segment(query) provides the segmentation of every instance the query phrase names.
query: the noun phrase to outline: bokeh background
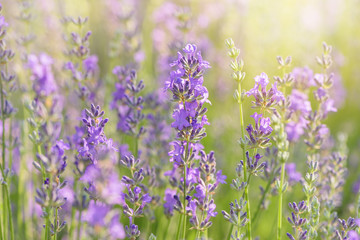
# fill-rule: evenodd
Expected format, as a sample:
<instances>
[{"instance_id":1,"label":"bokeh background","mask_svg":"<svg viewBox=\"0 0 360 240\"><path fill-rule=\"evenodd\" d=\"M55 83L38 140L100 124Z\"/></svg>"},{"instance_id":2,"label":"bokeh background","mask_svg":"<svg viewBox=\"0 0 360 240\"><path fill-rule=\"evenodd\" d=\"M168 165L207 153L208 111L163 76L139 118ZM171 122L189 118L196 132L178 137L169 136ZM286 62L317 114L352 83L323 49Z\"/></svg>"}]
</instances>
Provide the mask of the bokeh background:
<instances>
[{"instance_id":1,"label":"bokeh background","mask_svg":"<svg viewBox=\"0 0 360 240\"><path fill-rule=\"evenodd\" d=\"M61 71L65 57L63 53L66 46L66 30L61 23L61 19L66 16L76 17L80 16L90 18L85 30L92 30L90 45L91 52L99 57L100 75L106 89L102 94L106 104L110 101L106 93L111 92L114 85L114 79L110 77L113 66L136 61L139 68L138 75L144 80L147 92L161 87L166 76L163 58L172 53L176 54L176 48L171 45L175 40L194 43L201 49L204 59L210 62L212 68L206 73L204 85L208 88L212 105L208 107L208 115L211 125L207 127L208 136L203 142L207 151L215 150L218 166L228 177L228 184L235 174L234 168L241 157L241 150L237 143L240 136L240 129L237 105L232 96L236 85L231 76L230 62L224 40L231 37L241 50L241 56L245 64L244 71L246 72L245 89L250 89L254 83L253 78L262 72L266 72L270 77L280 74L275 56L292 56L293 67L310 67L316 72L322 72L314 57L321 55L323 40L333 47L333 62L332 70L341 80L336 87L338 112L330 114L326 122L335 138L340 132L348 135L349 157L347 161L349 172L344 191L343 207L339 209L340 216L346 217L353 211L355 195L352 191L353 183L359 179L360 93L360 0L279 0L275 1L225 0L164 1L160 0L39 0L30 1L6 0L2 2L5 16L10 25L8 45L21 52L17 41L22 34L33 33L36 37L26 51L33 53L46 52L54 58L58 82L64 81ZM223 218L219 211L228 208L228 204L237 197L227 184L220 187L216 200L219 213L209 233L212 239L222 239L227 233L230 226ZM254 236L258 236L262 239L274 239L276 231L276 205L277 198L272 196L268 209L263 212L260 220L254 227ZM306 158L304 144L300 141L295 146L297 150L292 153L289 161L297 163L298 169L304 175ZM291 194L285 194L285 202L303 200L301 184L292 186ZM261 180L253 181L250 189L253 208L258 203L260 194L258 186L266 184ZM245 122L249 123L252 112L249 99L245 104ZM116 140L115 120L114 124L107 128L108 135ZM22 71L21 54L17 54L16 59L19 79ZM19 14L32 14L28 22L20 19ZM136 54L130 55L126 50L137 45ZM107 110L107 117L116 119L115 113ZM186 26L178 26L179 21L186 22ZM130 43L128 47L121 45L122 41ZM24 113L20 111L16 117L22 118ZM290 227L284 221L284 226L288 232Z\"/></svg>"}]
</instances>

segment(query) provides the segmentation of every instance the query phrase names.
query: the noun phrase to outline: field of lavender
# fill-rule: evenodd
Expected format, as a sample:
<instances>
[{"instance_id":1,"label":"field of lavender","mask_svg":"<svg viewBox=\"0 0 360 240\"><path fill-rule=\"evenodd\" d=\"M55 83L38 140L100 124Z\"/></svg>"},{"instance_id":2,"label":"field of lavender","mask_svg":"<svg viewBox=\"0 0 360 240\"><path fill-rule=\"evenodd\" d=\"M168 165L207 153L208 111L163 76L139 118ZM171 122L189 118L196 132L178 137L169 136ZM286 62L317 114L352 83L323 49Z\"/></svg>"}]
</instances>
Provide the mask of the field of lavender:
<instances>
[{"instance_id":1,"label":"field of lavender","mask_svg":"<svg viewBox=\"0 0 360 240\"><path fill-rule=\"evenodd\" d=\"M360 240L360 94L360 28L360 0L306 0L300 1L198 0L4 0L0 4L0 156L0 240L64 240L113 239L178 240L191 239L218 240L265 239L316 240L321 239Z\"/></svg>"}]
</instances>

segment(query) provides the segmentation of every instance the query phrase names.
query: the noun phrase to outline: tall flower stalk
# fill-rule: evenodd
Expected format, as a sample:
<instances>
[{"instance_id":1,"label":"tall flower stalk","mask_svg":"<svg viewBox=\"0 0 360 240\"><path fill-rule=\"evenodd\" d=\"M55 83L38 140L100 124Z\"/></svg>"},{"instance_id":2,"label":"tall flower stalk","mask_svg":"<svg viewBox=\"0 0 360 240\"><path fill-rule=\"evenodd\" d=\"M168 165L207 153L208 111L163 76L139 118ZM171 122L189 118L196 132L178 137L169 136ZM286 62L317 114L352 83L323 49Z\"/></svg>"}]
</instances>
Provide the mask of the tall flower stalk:
<instances>
[{"instance_id":1,"label":"tall flower stalk","mask_svg":"<svg viewBox=\"0 0 360 240\"><path fill-rule=\"evenodd\" d=\"M198 52L195 45L187 44L183 50L184 53L178 53L178 59L171 65L177 69L171 72L169 81L165 82L165 89L170 90L173 97L173 101L177 103L176 107L172 115L174 120L171 126L177 130L177 140L171 143L174 148L169 154L174 165L171 175L175 175L179 170L182 177L178 186L183 196L173 195L175 200L168 208L174 208L182 214L180 220L178 230L177 239L180 239L181 228L182 226L182 235L181 239L186 239L187 226L188 206L187 201L190 205L191 198L190 193L195 189L198 179L197 174L199 170L193 164L203 146L198 142L206 136L204 125L208 123L206 115L207 109L203 107L204 102L209 102L207 89L203 85L203 74L206 69L210 67L208 62L203 60L200 52ZM193 210L192 215L196 214Z\"/></svg>"},{"instance_id":2,"label":"tall flower stalk","mask_svg":"<svg viewBox=\"0 0 360 240\"><path fill-rule=\"evenodd\" d=\"M144 89L144 85L143 80L138 81L136 71L132 69L131 71L127 66L124 67L120 66L116 66L112 72L117 76L119 82L115 86L115 90L113 93L113 100L111 104L111 108L116 109L117 113L118 119L117 129L122 133L126 134L133 137L134 143L134 151L133 151L135 158L138 158L139 152L139 139L145 132L144 126L141 126L141 122L144 120L143 107L144 99L139 93Z\"/></svg>"},{"instance_id":3,"label":"tall flower stalk","mask_svg":"<svg viewBox=\"0 0 360 240\"><path fill-rule=\"evenodd\" d=\"M228 54L233 59L230 65L233 71L232 77L237 83L237 88L235 92L234 96L239 106L241 136L241 138L245 140L245 128L243 112L243 100L244 102L242 83L245 77L245 72L243 72L243 68L244 64L242 59L239 59L240 53L240 49L236 48L234 43L231 38L226 40L226 44L229 50ZM248 239L252 239L251 230L251 217L250 204L248 190L248 184L246 184L244 190L244 195L248 222L247 225L247 233ZM242 159L246 160L246 148L245 144L241 144L242 152ZM243 176L245 181L247 181L247 167L244 163L243 170ZM239 199L243 198L241 194ZM239 228L238 232L241 230Z\"/></svg>"},{"instance_id":4,"label":"tall flower stalk","mask_svg":"<svg viewBox=\"0 0 360 240\"><path fill-rule=\"evenodd\" d=\"M10 191L11 179L10 172L12 168L11 163L13 162L9 159L8 164L6 161L6 130L5 123L7 119L11 126L11 117L15 114L16 110L12 105L9 99L7 99L10 91L14 89L14 75L9 74L8 69L8 65L15 55L11 49L8 49L5 41L8 23L6 22L4 17L1 13L2 9L2 5L0 4L0 56L1 65L0 82L0 91L1 125L2 130L1 141L2 145L1 156L2 159L0 165L1 177L0 181L2 186L2 198L1 210L2 214L0 224L2 224L2 232L0 236L6 239L14 240L14 230L12 213L10 195ZM13 134L10 131L9 136ZM10 141L9 144L13 144Z\"/></svg>"},{"instance_id":5,"label":"tall flower stalk","mask_svg":"<svg viewBox=\"0 0 360 240\"><path fill-rule=\"evenodd\" d=\"M287 114L287 108L289 104L289 99L283 96L279 104L279 114L275 114L274 118L278 125L276 137L274 139L278 148L278 158L281 165L280 180L276 182L277 189L279 194L278 201L278 210L277 233L277 239L280 240L281 236L283 212L283 193L286 191L288 183L285 180L285 165L290 155L289 150L289 142L287 139L287 135L285 130L285 126L288 119ZM282 78L275 76L276 82L282 90L286 97L286 88L291 85L292 81L291 75L286 73L287 68L289 68L291 64L291 57L287 57L284 61L281 57L277 57L279 67L282 71Z\"/></svg>"}]
</instances>

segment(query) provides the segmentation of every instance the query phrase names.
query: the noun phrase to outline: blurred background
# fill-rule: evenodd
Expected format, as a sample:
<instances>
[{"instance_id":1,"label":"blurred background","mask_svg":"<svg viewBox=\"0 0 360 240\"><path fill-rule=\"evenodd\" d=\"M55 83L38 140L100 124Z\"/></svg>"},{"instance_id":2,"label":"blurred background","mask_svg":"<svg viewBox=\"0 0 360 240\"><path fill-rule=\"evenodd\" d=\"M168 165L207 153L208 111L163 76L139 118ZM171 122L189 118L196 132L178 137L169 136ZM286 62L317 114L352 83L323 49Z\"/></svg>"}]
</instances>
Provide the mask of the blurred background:
<instances>
[{"instance_id":1,"label":"blurred background","mask_svg":"<svg viewBox=\"0 0 360 240\"><path fill-rule=\"evenodd\" d=\"M214 150L219 166L228 177L228 184L235 176L235 166L240 161L241 150L237 142L240 136L238 107L232 96L236 85L231 76L230 62L224 40L231 37L241 50L241 56L245 63L244 70L247 76L244 82L245 89L251 89L254 83L253 77L265 71L271 78L280 74L276 57L292 57L292 67L310 67L316 73L321 73L322 69L317 65L315 57L322 55L322 41L333 46L333 61L332 70L339 80L335 88L337 112L330 114L326 122L335 138L339 132L348 135L349 156L348 161L349 175L345 186L343 207L339 211L340 216L347 217L353 211L355 195L352 190L354 182L359 179L360 93L360 0L310 0L292 1L280 0L274 1L224 0L165 1L159 0L40 0L28 1L4 0L3 5L3 12L9 24L9 43L15 51L24 51L18 44L19 36L33 32L35 38L25 51L31 53L46 52L54 58L58 82L64 81L61 71L66 47L66 33L72 29L65 29L61 22L64 17L89 17L86 29L92 31L90 42L91 53L98 55L100 68L100 78L107 90L102 93L104 103L110 103L105 92L114 89L114 80L110 75L114 66L136 63L139 77L144 80L147 92L162 87L170 68L166 65L170 56L176 57L176 52L184 43L194 43L200 48L204 59L210 62L212 67L205 75L204 85L208 88L212 105L208 107L208 117L211 125L207 127L208 136L203 141L206 151ZM224 209L228 210L228 204L237 197L228 185L222 185L216 198L218 214L209 233L212 239L222 239L227 233L230 226L223 218L220 211ZM274 239L276 228L276 205L277 197L271 197L269 208L262 213L260 221L254 226L254 236L258 236L262 239ZM304 174L306 160L304 143L300 139L296 146L297 150L292 153L289 161L297 163L297 170ZM286 193L284 203L303 200L303 195L300 184L295 184L291 195ZM259 179L252 182L251 191L252 206L256 206L260 195L258 186L266 183ZM245 123L250 124L250 115L254 112L250 107L252 101L248 100L245 104ZM107 129L109 136L116 140L119 136L115 135L115 120L112 126ZM107 117L116 119L116 114L108 111ZM18 17L22 15L30 14L28 21ZM17 64L17 73L22 71L22 64ZM17 61L21 62L21 54L16 54ZM289 232L290 226L284 221L284 226ZM22 118L21 111L17 117Z\"/></svg>"}]
</instances>

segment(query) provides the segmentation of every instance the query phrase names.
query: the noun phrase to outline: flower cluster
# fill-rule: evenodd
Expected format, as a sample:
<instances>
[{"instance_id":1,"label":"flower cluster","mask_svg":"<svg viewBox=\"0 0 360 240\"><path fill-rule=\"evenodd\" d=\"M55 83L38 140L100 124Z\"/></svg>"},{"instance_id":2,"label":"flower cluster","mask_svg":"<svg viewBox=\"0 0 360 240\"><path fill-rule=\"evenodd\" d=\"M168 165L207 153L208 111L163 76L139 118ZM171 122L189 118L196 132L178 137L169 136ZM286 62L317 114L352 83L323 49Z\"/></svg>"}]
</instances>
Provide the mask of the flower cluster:
<instances>
[{"instance_id":1,"label":"flower cluster","mask_svg":"<svg viewBox=\"0 0 360 240\"><path fill-rule=\"evenodd\" d=\"M255 122L254 128L250 123L246 129L247 132L249 136L249 140L248 144L247 144L250 149L253 148L266 148L270 146L271 145L269 137L273 130L270 125L271 123L270 118L263 118L261 114L254 113L251 117L254 118Z\"/></svg>"},{"instance_id":2,"label":"flower cluster","mask_svg":"<svg viewBox=\"0 0 360 240\"><path fill-rule=\"evenodd\" d=\"M138 138L145 133L144 127L139 125L145 116L142 112L144 99L139 94L144 88L143 80L137 81L137 75L135 70L131 70L127 67L118 66L113 69L113 73L117 76L118 81L115 86L116 88L113 94L113 100L111 104L112 108L116 109L118 117L118 122L117 129L124 133Z\"/></svg>"},{"instance_id":3,"label":"flower cluster","mask_svg":"<svg viewBox=\"0 0 360 240\"><path fill-rule=\"evenodd\" d=\"M301 240L306 240L307 238L307 230L303 230L303 225L308 221L306 220L308 219L300 217L307 211L308 208L305 202L306 201L302 201L297 204L295 202L291 203L289 203L289 207L292 212L291 217L292 218L288 217L288 221L291 225L293 229L294 233L294 234L287 233L288 238L291 240L296 240L294 239Z\"/></svg>"},{"instance_id":4,"label":"flower cluster","mask_svg":"<svg viewBox=\"0 0 360 240\"><path fill-rule=\"evenodd\" d=\"M172 215L173 208L184 214L183 229L184 229L183 236L185 239L187 219L187 215L191 214L190 221L199 234L211 226L210 218L216 215L214 202L211 196L215 190L219 182L224 182L220 172L216 175L214 152L207 155L203 151L199 151L204 147L198 142L206 136L204 125L208 123L206 115L207 109L202 107L205 102L209 102L207 89L203 85L203 74L206 69L210 67L208 62L204 61L200 53L195 45L187 44L183 50L184 54L178 52L178 59L170 65L177 68L171 72L169 80L165 84L165 89L170 90L172 94L172 100L178 103L172 115L174 120L171 126L177 130L177 140L171 143L173 150L169 152L170 160L174 165L173 170L171 172L173 184L178 187L183 196L181 197L168 189L165 198L168 202L164 204L167 214ZM199 153L201 153L200 167L195 167L194 160L198 158ZM175 177L179 169L182 177L178 186ZM197 215L198 209L202 212L201 217ZM190 197L193 190L197 191Z\"/></svg>"},{"instance_id":5,"label":"flower cluster","mask_svg":"<svg viewBox=\"0 0 360 240\"><path fill-rule=\"evenodd\" d=\"M104 133L104 128L109 119L104 119L102 118L105 112L100 109L100 106L95 107L95 105L91 104L91 110L85 109L85 116L82 120L86 128L86 136L83 138L82 143L78 150L79 152L78 159L85 161L89 161L95 165L99 159L103 159L109 150L117 151L113 144L112 139L107 139Z\"/></svg>"},{"instance_id":6,"label":"flower cluster","mask_svg":"<svg viewBox=\"0 0 360 240\"><path fill-rule=\"evenodd\" d=\"M32 75L31 78L33 82L33 89L38 97L45 96L49 96L57 91L57 86L53 72L51 67L53 63L53 59L45 53L43 53L38 56L32 54L28 56L28 62L27 66L31 71Z\"/></svg>"},{"instance_id":7,"label":"flower cluster","mask_svg":"<svg viewBox=\"0 0 360 240\"><path fill-rule=\"evenodd\" d=\"M67 25L72 24L81 30L79 32L71 32L68 42L69 48L66 53L68 56L70 61L66 62L63 68L71 72L71 76L74 81L75 82L71 85L76 84L76 92L79 98L84 101L89 100L94 100L94 93L96 90L97 85L93 78L95 78L98 67L98 59L96 55L90 55L90 47L89 49L90 42L89 40L92 33L88 30L84 35L81 31L87 22L89 18L84 18L78 17L77 19L68 17L63 18L63 23L66 27Z\"/></svg>"},{"instance_id":8,"label":"flower cluster","mask_svg":"<svg viewBox=\"0 0 360 240\"><path fill-rule=\"evenodd\" d=\"M252 96L256 99L252 102L253 106L251 107L258 109L262 112L266 111L270 113L273 113L276 109L277 104L281 101L282 101L286 100L282 92L278 91L277 86L277 82L274 83L268 91L266 88L269 83L269 79L266 73L261 73L261 75L255 77L255 84L253 88L247 92L246 93L247 97Z\"/></svg>"},{"instance_id":9,"label":"flower cluster","mask_svg":"<svg viewBox=\"0 0 360 240\"><path fill-rule=\"evenodd\" d=\"M80 199L84 199L84 195L81 190L74 203L78 207L79 215L85 210L84 218L90 226L97 228L97 231L88 230L88 234L98 237L102 236L111 239L123 238L125 235L124 227L119 223L119 214L111 210L112 206L124 204L124 200L122 196L122 192L124 188L124 184L120 180L118 174L113 167L116 162L116 153L118 150L113 146L112 139L108 139L104 133L104 129L108 119L103 119L105 112L98 106L91 104L90 110L84 109L85 117L81 120L85 127L85 135L78 146L78 154L76 157L75 165L77 170L78 178L74 180L74 191L78 185L77 181L85 185L84 191L89 197L90 201L85 204L80 204ZM108 232L104 230L107 228L111 230Z\"/></svg>"},{"instance_id":10,"label":"flower cluster","mask_svg":"<svg viewBox=\"0 0 360 240\"><path fill-rule=\"evenodd\" d=\"M199 171L197 179L197 184L195 188L195 192L193 196L189 202L188 209L191 213L191 217L190 222L196 230L203 232L212 225L210 218L214 217L218 214L215 210L216 206L214 202L213 197L216 189L220 183L224 184L225 183L226 176L223 176L221 170L216 172L216 162L213 150L207 156L204 151L200 151L201 158L200 161L200 165L197 171Z\"/></svg>"},{"instance_id":11,"label":"flower cluster","mask_svg":"<svg viewBox=\"0 0 360 240\"><path fill-rule=\"evenodd\" d=\"M67 199L62 196L61 191L66 185L66 181L61 181L60 175L64 172L67 165L65 153L65 150L69 150L69 146L62 141L58 141L55 145L50 148L45 154L37 153L37 161L34 161L33 164L37 170L42 173L42 174L45 179L43 182L42 187L36 190L37 195L35 198L36 202L42 207L43 212L42 217L46 219L47 233L45 234L56 234L62 230L65 226L65 221L60 221L58 211L65 203ZM51 219L51 215L55 215L54 221L50 224Z\"/></svg>"},{"instance_id":12,"label":"flower cluster","mask_svg":"<svg viewBox=\"0 0 360 240\"><path fill-rule=\"evenodd\" d=\"M128 157L126 155L125 158L120 161L120 164L130 170L130 177L124 175L122 178L122 182L126 185L127 193L123 194L124 203L123 204L123 212L129 219L129 225L125 227L126 232L126 236L130 239L135 239L140 236L140 231L135 223L135 219L143 216L144 208L153 200L149 193L147 193L148 190L146 186L142 183L144 179L144 169L139 166L141 160L135 159L132 155Z\"/></svg>"}]
</instances>

